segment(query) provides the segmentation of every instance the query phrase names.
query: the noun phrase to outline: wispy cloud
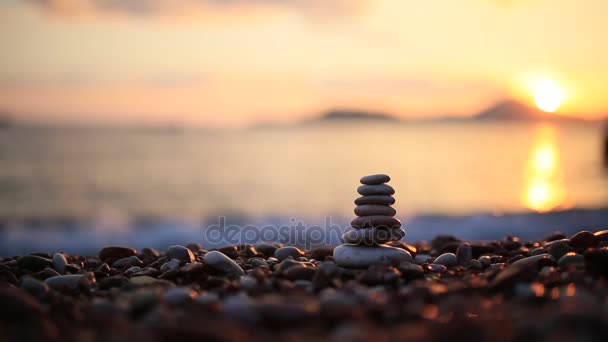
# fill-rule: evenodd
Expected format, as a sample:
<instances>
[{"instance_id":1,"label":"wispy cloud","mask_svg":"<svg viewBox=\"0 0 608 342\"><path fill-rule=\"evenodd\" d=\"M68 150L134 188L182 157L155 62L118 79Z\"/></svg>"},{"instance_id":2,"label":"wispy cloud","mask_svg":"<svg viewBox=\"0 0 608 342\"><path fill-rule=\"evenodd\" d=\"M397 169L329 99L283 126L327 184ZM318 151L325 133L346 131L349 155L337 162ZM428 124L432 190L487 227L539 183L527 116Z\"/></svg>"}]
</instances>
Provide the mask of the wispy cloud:
<instances>
[{"instance_id":1,"label":"wispy cloud","mask_svg":"<svg viewBox=\"0 0 608 342\"><path fill-rule=\"evenodd\" d=\"M128 17L139 17L143 18L206 15L224 12L250 10L287 10L308 16L321 17L331 16L352 15L360 12L371 1L367 0L27 0L28 2L37 6L44 10L47 14L68 17L94 15L116 15Z\"/></svg>"}]
</instances>

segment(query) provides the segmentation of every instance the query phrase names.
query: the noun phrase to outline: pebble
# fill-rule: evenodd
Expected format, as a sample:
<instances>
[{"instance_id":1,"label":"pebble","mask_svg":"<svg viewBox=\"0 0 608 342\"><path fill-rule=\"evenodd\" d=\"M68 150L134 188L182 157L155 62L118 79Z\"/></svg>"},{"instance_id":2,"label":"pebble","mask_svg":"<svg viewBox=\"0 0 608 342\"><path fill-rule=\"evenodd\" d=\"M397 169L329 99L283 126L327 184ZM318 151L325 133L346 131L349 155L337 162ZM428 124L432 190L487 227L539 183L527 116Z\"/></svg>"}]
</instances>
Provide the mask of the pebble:
<instances>
[{"instance_id":1,"label":"pebble","mask_svg":"<svg viewBox=\"0 0 608 342\"><path fill-rule=\"evenodd\" d=\"M290 267L283 272L283 276L287 279L294 281L295 280L311 280L315 274L315 270L311 267L306 267L302 265L295 265Z\"/></svg>"},{"instance_id":2,"label":"pebble","mask_svg":"<svg viewBox=\"0 0 608 342\"><path fill-rule=\"evenodd\" d=\"M143 266L143 262L136 256L130 256L132 257L123 258L116 260L112 265L112 267L121 269L126 268L128 268L132 266Z\"/></svg>"},{"instance_id":3,"label":"pebble","mask_svg":"<svg viewBox=\"0 0 608 342\"><path fill-rule=\"evenodd\" d=\"M179 260L182 265L186 263L192 263L195 259L194 255L191 250L186 247L179 245L173 245L167 249L165 255L169 260L174 259Z\"/></svg>"},{"instance_id":4,"label":"pebble","mask_svg":"<svg viewBox=\"0 0 608 342\"><path fill-rule=\"evenodd\" d=\"M492 264L492 260L490 256L485 255L480 257L479 257L478 261L480 262L483 267L487 267L491 265L489 264Z\"/></svg>"},{"instance_id":5,"label":"pebble","mask_svg":"<svg viewBox=\"0 0 608 342\"><path fill-rule=\"evenodd\" d=\"M483 266L480 261L476 260L477 259L473 259L467 264L469 265L464 265L471 269L476 270L482 270L483 268Z\"/></svg>"},{"instance_id":6,"label":"pebble","mask_svg":"<svg viewBox=\"0 0 608 342\"><path fill-rule=\"evenodd\" d=\"M376 185L389 182L391 177L385 174L371 174L373 175L368 175L363 177L360 179L360 183L367 185Z\"/></svg>"},{"instance_id":7,"label":"pebble","mask_svg":"<svg viewBox=\"0 0 608 342\"><path fill-rule=\"evenodd\" d=\"M240 276L244 274L243 269L235 262L224 254L218 251L211 251L205 254L204 259L207 264L214 269L225 273L231 275L235 275Z\"/></svg>"},{"instance_id":8,"label":"pebble","mask_svg":"<svg viewBox=\"0 0 608 342\"><path fill-rule=\"evenodd\" d=\"M511 264L513 266L536 266L538 265L542 267L543 266L547 266L547 264L543 264L541 263L549 261L555 263L553 256L549 254L540 254L538 255L523 258L518 260Z\"/></svg>"},{"instance_id":9,"label":"pebble","mask_svg":"<svg viewBox=\"0 0 608 342\"><path fill-rule=\"evenodd\" d=\"M196 296L196 292L189 288L183 287L170 287L165 291L164 296L164 301L169 304L173 305L186 303L192 301Z\"/></svg>"},{"instance_id":10,"label":"pebble","mask_svg":"<svg viewBox=\"0 0 608 342\"><path fill-rule=\"evenodd\" d=\"M52 259L52 265L55 270L60 274L65 274L66 271L67 261L66 257L61 253L54 253Z\"/></svg>"},{"instance_id":11,"label":"pebble","mask_svg":"<svg viewBox=\"0 0 608 342\"><path fill-rule=\"evenodd\" d=\"M104 248L100 251L98 255L100 259L104 262L109 259L117 259L126 258L131 256L136 255L136 250L128 247L118 246L110 246Z\"/></svg>"},{"instance_id":12,"label":"pebble","mask_svg":"<svg viewBox=\"0 0 608 342\"><path fill-rule=\"evenodd\" d=\"M416 254L414 258L414 262L418 264L420 264L428 262L433 259L431 255L427 254Z\"/></svg>"},{"instance_id":13,"label":"pebble","mask_svg":"<svg viewBox=\"0 0 608 342\"><path fill-rule=\"evenodd\" d=\"M61 290L74 291L80 289L89 289L96 281L94 274L90 272L85 274L69 275L62 275L51 277L46 279L45 282L50 288L57 290Z\"/></svg>"},{"instance_id":14,"label":"pebble","mask_svg":"<svg viewBox=\"0 0 608 342\"><path fill-rule=\"evenodd\" d=\"M255 278L251 276L244 276L240 278L239 283L240 287L246 290L251 290L255 289L258 285L258 280Z\"/></svg>"},{"instance_id":15,"label":"pebble","mask_svg":"<svg viewBox=\"0 0 608 342\"><path fill-rule=\"evenodd\" d=\"M576 249L583 250L594 245L596 242L596 236L592 232L586 231L580 231L572 236L570 239L570 245Z\"/></svg>"},{"instance_id":16,"label":"pebble","mask_svg":"<svg viewBox=\"0 0 608 342\"><path fill-rule=\"evenodd\" d=\"M424 274L424 270L420 265L414 264L415 263L405 261L405 262L400 263L398 266L398 270L408 277L418 277L423 275Z\"/></svg>"},{"instance_id":17,"label":"pebble","mask_svg":"<svg viewBox=\"0 0 608 342\"><path fill-rule=\"evenodd\" d=\"M591 273L596 275L600 275L608 277L608 248L603 248L585 252L584 256L586 269Z\"/></svg>"},{"instance_id":18,"label":"pebble","mask_svg":"<svg viewBox=\"0 0 608 342\"><path fill-rule=\"evenodd\" d=\"M434 263L432 263L428 265L430 271L436 273L443 273L447 271L447 267L445 265Z\"/></svg>"},{"instance_id":19,"label":"pebble","mask_svg":"<svg viewBox=\"0 0 608 342\"><path fill-rule=\"evenodd\" d=\"M556 241L551 242L548 248L548 253L553 256L554 260L558 260L563 256L569 252L570 252L574 251L572 247L571 247L566 243L560 240ZM545 248L547 249L546 245Z\"/></svg>"},{"instance_id":20,"label":"pebble","mask_svg":"<svg viewBox=\"0 0 608 342\"><path fill-rule=\"evenodd\" d=\"M357 205L369 205L373 204L378 205L391 205L395 203L395 199L393 196L383 195L370 195L368 196L362 196L356 199L354 202Z\"/></svg>"},{"instance_id":21,"label":"pebble","mask_svg":"<svg viewBox=\"0 0 608 342\"><path fill-rule=\"evenodd\" d=\"M21 280L21 287L33 295L38 296L48 293L51 290L48 284L30 276L24 276Z\"/></svg>"},{"instance_id":22,"label":"pebble","mask_svg":"<svg viewBox=\"0 0 608 342\"><path fill-rule=\"evenodd\" d=\"M255 249L260 253L267 257L273 256L275 251L279 248L278 247L274 245L266 243L260 243L255 245Z\"/></svg>"},{"instance_id":23,"label":"pebble","mask_svg":"<svg viewBox=\"0 0 608 342\"><path fill-rule=\"evenodd\" d=\"M411 261L412 257L410 253L402 249L383 245L377 246L364 246L345 244L335 248L334 253L334 257L338 265L350 268L366 268L375 264L390 264L397 265L404 261Z\"/></svg>"},{"instance_id":24,"label":"pebble","mask_svg":"<svg viewBox=\"0 0 608 342\"><path fill-rule=\"evenodd\" d=\"M396 210L390 206L373 204L365 204L363 205L359 205L355 207L354 212L357 216L370 216L374 215L391 216L396 216Z\"/></svg>"},{"instance_id":25,"label":"pebble","mask_svg":"<svg viewBox=\"0 0 608 342\"><path fill-rule=\"evenodd\" d=\"M456 252L456 261L457 265L462 266L467 266L470 262L472 259L472 250L471 246L467 243L462 243L458 248Z\"/></svg>"},{"instance_id":26,"label":"pebble","mask_svg":"<svg viewBox=\"0 0 608 342\"><path fill-rule=\"evenodd\" d=\"M584 265L585 261L584 256L573 252L569 252L561 257L558 261L558 266L561 267L566 267L570 265Z\"/></svg>"},{"instance_id":27,"label":"pebble","mask_svg":"<svg viewBox=\"0 0 608 342\"><path fill-rule=\"evenodd\" d=\"M362 185L357 188L357 192L361 195L365 196L374 195L393 195L395 192L394 187L393 189L390 185L384 184L380 184L378 185Z\"/></svg>"},{"instance_id":28,"label":"pebble","mask_svg":"<svg viewBox=\"0 0 608 342\"><path fill-rule=\"evenodd\" d=\"M294 246L287 246L278 249L274 252L274 256L280 261L284 260L289 257L296 258L300 257L304 255L304 252L302 251L298 248Z\"/></svg>"},{"instance_id":29,"label":"pebble","mask_svg":"<svg viewBox=\"0 0 608 342\"><path fill-rule=\"evenodd\" d=\"M382 216L376 215L374 216L357 217L351 221L351 226L357 229L362 228L381 227L396 228L401 227L401 222L396 218L388 216Z\"/></svg>"},{"instance_id":30,"label":"pebble","mask_svg":"<svg viewBox=\"0 0 608 342\"><path fill-rule=\"evenodd\" d=\"M319 261L324 261L326 257L334 255L333 254L333 252L335 247L333 246L327 245L329 246L320 246L315 248L311 250L310 254L312 259Z\"/></svg>"},{"instance_id":31,"label":"pebble","mask_svg":"<svg viewBox=\"0 0 608 342\"><path fill-rule=\"evenodd\" d=\"M443 265L447 267L452 267L457 265L457 258L455 254L451 253L444 253L436 258L433 262L433 263Z\"/></svg>"},{"instance_id":32,"label":"pebble","mask_svg":"<svg viewBox=\"0 0 608 342\"><path fill-rule=\"evenodd\" d=\"M342 240L347 243L372 246L373 245L384 244L391 241L400 241L405 235L405 231L399 228L392 229L366 228L361 229L353 229L349 230L344 234L342 236Z\"/></svg>"},{"instance_id":33,"label":"pebble","mask_svg":"<svg viewBox=\"0 0 608 342\"><path fill-rule=\"evenodd\" d=\"M32 271L38 271L43 269L51 265L52 265L52 260L40 256L34 255L25 255L17 259L17 265L22 268Z\"/></svg>"},{"instance_id":34,"label":"pebble","mask_svg":"<svg viewBox=\"0 0 608 342\"><path fill-rule=\"evenodd\" d=\"M161 272L174 271L179 269L181 263L180 260L176 259L172 259L170 260L162 265L161 264L160 270Z\"/></svg>"}]
</instances>

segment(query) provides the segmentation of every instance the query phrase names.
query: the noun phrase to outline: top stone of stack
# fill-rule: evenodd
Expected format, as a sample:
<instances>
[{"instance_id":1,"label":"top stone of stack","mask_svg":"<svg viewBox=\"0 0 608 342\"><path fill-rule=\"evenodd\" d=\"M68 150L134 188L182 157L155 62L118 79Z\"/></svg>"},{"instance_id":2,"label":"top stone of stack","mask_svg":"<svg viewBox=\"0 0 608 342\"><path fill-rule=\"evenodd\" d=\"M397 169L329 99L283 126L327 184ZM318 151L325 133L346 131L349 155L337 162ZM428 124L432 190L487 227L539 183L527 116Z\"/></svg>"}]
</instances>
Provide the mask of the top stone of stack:
<instances>
[{"instance_id":1,"label":"top stone of stack","mask_svg":"<svg viewBox=\"0 0 608 342\"><path fill-rule=\"evenodd\" d=\"M391 177L385 174L372 174L374 175L369 175L365 176L360 179L361 184L368 185L377 185L389 182Z\"/></svg>"}]
</instances>

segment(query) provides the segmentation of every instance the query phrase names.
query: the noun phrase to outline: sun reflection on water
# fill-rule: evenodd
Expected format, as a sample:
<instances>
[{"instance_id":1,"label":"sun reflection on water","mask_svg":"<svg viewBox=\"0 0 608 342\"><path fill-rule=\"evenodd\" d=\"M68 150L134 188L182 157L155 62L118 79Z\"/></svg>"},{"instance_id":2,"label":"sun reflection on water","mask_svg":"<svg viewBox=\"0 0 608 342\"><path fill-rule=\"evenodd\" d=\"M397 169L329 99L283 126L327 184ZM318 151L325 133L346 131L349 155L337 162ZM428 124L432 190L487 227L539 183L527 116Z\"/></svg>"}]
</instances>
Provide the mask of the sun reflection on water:
<instances>
[{"instance_id":1,"label":"sun reflection on water","mask_svg":"<svg viewBox=\"0 0 608 342\"><path fill-rule=\"evenodd\" d=\"M546 124L541 124L536 129L536 136L534 145L526 168L525 179L526 183L524 193L523 200L526 207L533 210L543 212L558 208L564 206L566 199L566 192L563 183L562 169L559 158L559 153L556 141L556 131L553 126Z\"/></svg>"}]
</instances>

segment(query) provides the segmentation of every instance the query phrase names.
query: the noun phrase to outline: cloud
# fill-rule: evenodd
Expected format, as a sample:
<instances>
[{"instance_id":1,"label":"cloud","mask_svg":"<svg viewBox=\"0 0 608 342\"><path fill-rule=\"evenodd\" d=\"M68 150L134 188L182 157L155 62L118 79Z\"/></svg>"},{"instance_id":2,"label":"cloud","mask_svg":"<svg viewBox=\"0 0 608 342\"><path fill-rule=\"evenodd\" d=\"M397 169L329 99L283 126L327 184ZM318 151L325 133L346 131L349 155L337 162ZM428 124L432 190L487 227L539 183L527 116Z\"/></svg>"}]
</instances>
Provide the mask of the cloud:
<instances>
[{"instance_id":1,"label":"cloud","mask_svg":"<svg viewBox=\"0 0 608 342\"><path fill-rule=\"evenodd\" d=\"M66 17L109 15L128 17L137 17L144 18L185 16L217 14L234 11L279 10L286 10L309 16L317 17L338 16L345 15L349 16L360 12L372 0L26 0L30 3L35 5L44 10L47 14Z\"/></svg>"}]
</instances>

